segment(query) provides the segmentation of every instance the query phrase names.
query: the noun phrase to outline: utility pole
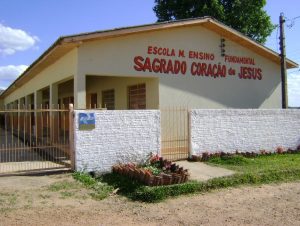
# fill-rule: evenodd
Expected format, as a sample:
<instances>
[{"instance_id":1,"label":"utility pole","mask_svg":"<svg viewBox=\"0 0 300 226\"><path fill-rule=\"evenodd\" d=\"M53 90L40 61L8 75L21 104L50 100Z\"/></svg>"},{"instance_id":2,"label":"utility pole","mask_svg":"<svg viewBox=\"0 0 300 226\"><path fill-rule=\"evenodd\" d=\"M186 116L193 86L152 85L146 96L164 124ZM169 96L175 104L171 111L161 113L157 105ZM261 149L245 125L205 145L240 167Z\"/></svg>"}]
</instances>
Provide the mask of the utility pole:
<instances>
[{"instance_id":1,"label":"utility pole","mask_svg":"<svg viewBox=\"0 0 300 226\"><path fill-rule=\"evenodd\" d=\"M280 46L281 54L280 52L281 60L281 77L282 95L282 108L285 109L288 107L287 87L287 80L286 61L286 56L285 41L284 24L285 22L284 15L285 14L281 13L279 18L280 32Z\"/></svg>"}]
</instances>

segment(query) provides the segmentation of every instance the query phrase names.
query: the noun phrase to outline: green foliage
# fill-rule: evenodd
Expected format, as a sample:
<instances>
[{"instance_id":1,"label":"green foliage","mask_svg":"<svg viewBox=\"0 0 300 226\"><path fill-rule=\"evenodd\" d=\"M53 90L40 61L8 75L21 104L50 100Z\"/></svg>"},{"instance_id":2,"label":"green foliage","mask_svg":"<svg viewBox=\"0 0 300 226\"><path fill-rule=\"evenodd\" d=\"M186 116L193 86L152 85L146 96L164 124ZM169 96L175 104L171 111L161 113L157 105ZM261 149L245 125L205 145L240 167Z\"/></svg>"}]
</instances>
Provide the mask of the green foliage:
<instances>
[{"instance_id":1,"label":"green foliage","mask_svg":"<svg viewBox=\"0 0 300 226\"><path fill-rule=\"evenodd\" d=\"M197 191L200 183L194 181L182 184L178 184L165 186L156 186L152 187L146 186L135 180L120 175L115 173L110 173L112 174L107 174L100 177L97 179L112 186L116 189L119 189L118 193L127 197L133 200L139 201L150 202L155 202L163 200L169 197L177 196L182 194L186 194L193 193Z\"/></svg>"},{"instance_id":2,"label":"green foliage","mask_svg":"<svg viewBox=\"0 0 300 226\"><path fill-rule=\"evenodd\" d=\"M73 178L78 181L82 183L85 187L92 189L94 192L90 194L92 198L96 199L97 200L101 200L109 196L109 194L111 194L113 190L113 186L111 186L105 183L102 183L94 178L88 174L83 172L74 172L73 174Z\"/></svg>"},{"instance_id":3,"label":"green foliage","mask_svg":"<svg viewBox=\"0 0 300 226\"><path fill-rule=\"evenodd\" d=\"M249 159L239 155L235 155L233 156L215 157L212 158L207 161L210 163L211 163L223 165L231 165L244 166L251 163L251 159Z\"/></svg>"},{"instance_id":4,"label":"green foliage","mask_svg":"<svg viewBox=\"0 0 300 226\"><path fill-rule=\"evenodd\" d=\"M182 184L177 184L165 186L159 186L153 187L143 186L136 190L132 195L132 199L147 202L157 202L165 199L169 197L174 197L185 194L189 194L194 193L201 190L202 184L203 183L197 182L190 182Z\"/></svg>"},{"instance_id":5,"label":"green foliage","mask_svg":"<svg viewBox=\"0 0 300 226\"><path fill-rule=\"evenodd\" d=\"M162 171L163 173L163 170L154 166L148 166L144 167L144 169L148 170L154 175L159 175Z\"/></svg>"},{"instance_id":6,"label":"green foliage","mask_svg":"<svg viewBox=\"0 0 300 226\"><path fill-rule=\"evenodd\" d=\"M107 183L115 188L120 188L119 193L133 200L137 200L147 202L157 202L165 199L169 197L180 196L178 195L203 192L207 192L216 189L239 186L244 184L251 185L265 184L277 182L283 182L287 181L300 180L300 153L295 154L286 154L280 155L276 154L265 156L259 156L255 158L247 158L239 155L218 157L211 158L208 163L236 170L238 173L228 177L215 178L204 182L191 181L187 183L163 186L148 187L126 177L123 177L117 174L108 174L98 179Z\"/></svg>"},{"instance_id":7,"label":"green foliage","mask_svg":"<svg viewBox=\"0 0 300 226\"><path fill-rule=\"evenodd\" d=\"M84 186L88 187L92 187L98 182L95 179L88 174L83 172L74 172L73 174L73 178L78 181L82 183L83 185L84 183Z\"/></svg>"},{"instance_id":8,"label":"green foliage","mask_svg":"<svg viewBox=\"0 0 300 226\"><path fill-rule=\"evenodd\" d=\"M139 182L140 181L130 179L129 177L123 176L116 173L112 173L110 174L106 174L96 179L99 180L99 181L107 184L115 188L116 190L118 187L119 191L118 192L126 196L131 196L132 193L137 189L144 186Z\"/></svg>"},{"instance_id":9,"label":"green foliage","mask_svg":"<svg viewBox=\"0 0 300 226\"><path fill-rule=\"evenodd\" d=\"M261 43L265 43L266 39L275 28L266 12L263 8L266 4L266 0L195 0L155 0L155 6L153 9L157 16L159 21L167 21L171 20L201 17L206 16L211 16L246 35L251 38Z\"/></svg>"},{"instance_id":10,"label":"green foliage","mask_svg":"<svg viewBox=\"0 0 300 226\"><path fill-rule=\"evenodd\" d=\"M300 169L296 170L292 170L280 171L271 172L271 171L260 174L252 173L241 174L237 174L227 177L216 178L209 180L205 182L198 182L194 181L183 184L179 184L166 186L160 186L152 187L142 186L135 190L133 194L131 194L130 199L137 200L147 202L156 202L161 201L169 197L173 197L185 194L199 193L208 192L212 190L224 188L233 187L239 186L244 184L251 185L256 185L273 183L278 182L285 182L297 180L300 180Z\"/></svg>"},{"instance_id":11,"label":"green foliage","mask_svg":"<svg viewBox=\"0 0 300 226\"><path fill-rule=\"evenodd\" d=\"M247 158L239 155L218 157L211 158L207 163L236 170L238 173L228 177L215 178L204 182L192 181L183 184L179 184L163 186L156 186L152 187L146 186L135 180L120 175L115 173L107 174L95 179L87 174L79 173L74 173L74 178L80 181L90 188L91 188L98 192L93 193L92 196L97 199L104 199L114 189L118 189L118 193L127 197L132 200L147 202L158 202L170 197L174 197L185 194L199 193L208 192L212 190L243 185L256 185L300 180L300 153L295 154L276 154L265 156L260 156L253 158Z\"/></svg>"}]
</instances>

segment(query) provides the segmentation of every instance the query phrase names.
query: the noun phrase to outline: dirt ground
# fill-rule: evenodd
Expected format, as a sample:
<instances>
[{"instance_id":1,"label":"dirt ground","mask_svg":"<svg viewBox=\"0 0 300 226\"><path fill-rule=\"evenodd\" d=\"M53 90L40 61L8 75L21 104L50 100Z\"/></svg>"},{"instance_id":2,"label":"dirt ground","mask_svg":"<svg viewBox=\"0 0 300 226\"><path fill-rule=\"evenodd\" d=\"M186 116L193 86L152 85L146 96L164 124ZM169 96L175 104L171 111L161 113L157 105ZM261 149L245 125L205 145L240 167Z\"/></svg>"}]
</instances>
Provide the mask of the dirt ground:
<instances>
[{"instance_id":1,"label":"dirt ground","mask_svg":"<svg viewBox=\"0 0 300 226\"><path fill-rule=\"evenodd\" d=\"M130 201L117 195L113 195L102 201L93 200L89 194L90 192L74 181L68 173L63 175L16 177L0 177L0 225L124 225L300 225L300 182L271 185L266 185L258 187L246 187L220 190L209 193L186 196L166 200L162 203L150 204ZM62 187L65 183L66 187Z\"/></svg>"}]
</instances>

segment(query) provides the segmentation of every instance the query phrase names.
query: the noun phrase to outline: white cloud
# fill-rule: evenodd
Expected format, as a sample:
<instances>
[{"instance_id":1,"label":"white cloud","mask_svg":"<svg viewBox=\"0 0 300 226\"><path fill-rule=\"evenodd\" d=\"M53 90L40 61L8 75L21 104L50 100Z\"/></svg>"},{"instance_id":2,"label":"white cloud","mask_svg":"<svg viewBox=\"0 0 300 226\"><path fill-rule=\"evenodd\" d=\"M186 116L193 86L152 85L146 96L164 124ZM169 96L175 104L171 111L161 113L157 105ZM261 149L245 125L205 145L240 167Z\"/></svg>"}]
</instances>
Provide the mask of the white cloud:
<instances>
[{"instance_id":1,"label":"white cloud","mask_svg":"<svg viewBox=\"0 0 300 226\"><path fill-rule=\"evenodd\" d=\"M19 51L23 51L35 46L37 42L39 40L37 36L32 36L26 32L20 29L16 29L5 26L0 23L0 55L12 55L16 52Z\"/></svg>"},{"instance_id":2,"label":"white cloud","mask_svg":"<svg viewBox=\"0 0 300 226\"><path fill-rule=\"evenodd\" d=\"M0 87L1 89L5 89L20 75L29 67L26 65L9 65L7 66L0 66Z\"/></svg>"},{"instance_id":3,"label":"white cloud","mask_svg":"<svg viewBox=\"0 0 300 226\"><path fill-rule=\"evenodd\" d=\"M296 72L295 72L288 75L288 96L289 106L296 107L300 107L300 71Z\"/></svg>"}]
</instances>

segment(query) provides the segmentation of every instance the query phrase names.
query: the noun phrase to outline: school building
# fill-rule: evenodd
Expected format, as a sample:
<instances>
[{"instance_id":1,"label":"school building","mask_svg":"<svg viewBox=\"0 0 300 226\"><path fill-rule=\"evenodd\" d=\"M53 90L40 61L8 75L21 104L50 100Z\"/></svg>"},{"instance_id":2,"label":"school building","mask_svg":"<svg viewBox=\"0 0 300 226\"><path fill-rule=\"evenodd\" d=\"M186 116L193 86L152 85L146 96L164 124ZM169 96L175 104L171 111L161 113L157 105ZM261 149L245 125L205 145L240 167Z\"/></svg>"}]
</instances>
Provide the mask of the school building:
<instances>
[{"instance_id":1,"label":"school building","mask_svg":"<svg viewBox=\"0 0 300 226\"><path fill-rule=\"evenodd\" d=\"M1 95L2 102L8 108L13 108L31 105L40 108L48 107L53 108L74 103L74 109L100 108L115 109L157 109L168 106L186 106L197 109L234 108L281 108L281 91L280 58L279 54L252 40L242 34L210 17L166 22L65 36L61 37L46 51L17 79ZM297 63L287 59L287 69L298 67Z\"/></svg>"}]
</instances>

